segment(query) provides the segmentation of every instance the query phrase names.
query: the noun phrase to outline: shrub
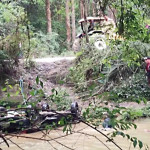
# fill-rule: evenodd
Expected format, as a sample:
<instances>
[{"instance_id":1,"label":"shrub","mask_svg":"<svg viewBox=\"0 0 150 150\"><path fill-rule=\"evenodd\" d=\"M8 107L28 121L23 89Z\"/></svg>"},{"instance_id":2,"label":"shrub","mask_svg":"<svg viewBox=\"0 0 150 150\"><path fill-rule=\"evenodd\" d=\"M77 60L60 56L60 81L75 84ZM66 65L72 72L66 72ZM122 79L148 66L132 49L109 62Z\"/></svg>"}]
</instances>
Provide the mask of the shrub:
<instances>
[{"instance_id":1,"label":"shrub","mask_svg":"<svg viewBox=\"0 0 150 150\"><path fill-rule=\"evenodd\" d=\"M31 40L31 53L36 57L40 57L38 56L42 57L48 55L55 54L59 54L60 52L59 45L57 39L58 41L58 34L54 33L48 34L47 35L42 33L43 32L38 32L37 34L36 32Z\"/></svg>"}]
</instances>

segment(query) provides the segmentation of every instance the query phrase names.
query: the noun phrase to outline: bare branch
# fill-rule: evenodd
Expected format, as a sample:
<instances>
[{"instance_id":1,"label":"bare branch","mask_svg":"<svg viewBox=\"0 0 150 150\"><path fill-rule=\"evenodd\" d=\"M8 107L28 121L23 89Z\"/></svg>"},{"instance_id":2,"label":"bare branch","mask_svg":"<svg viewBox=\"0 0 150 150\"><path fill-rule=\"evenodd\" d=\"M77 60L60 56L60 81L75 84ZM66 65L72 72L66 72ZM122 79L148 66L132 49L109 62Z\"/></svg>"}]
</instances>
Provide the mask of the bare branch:
<instances>
[{"instance_id":1,"label":"bare branch","mask_svg":"<svg viewBox=\"0 0 150 150\"><path fill-rule=\"evenodd\" d=\"M95 127L94 127L85 121L81 118L80 117L81 120L80 121L90 127L95 130L102 135L108 139L108 141L112 142L113 144L121 150L124 150L110 138L102 132Z\"/></svg>"},{"instance_id":2,"label":"bare branch","mask_svg":"<svg viewBox=\"0 0 150 150\"><path fill-rule=\"evenodd\" d=\"M79 133L90 136L95 138L100 142L106 147L107 147L107 149L111 150L106 144L97 137L94 135L93 135L79 131L80 132L77 132L75 133Z\"/></svg>"},{"instance_id":3,"label":"bare branch","mask_svg":"<svg viewBox=\"0 0 150 150\"><path fill-rule=\"evenodd\" d=\"M10 139L8 139L8 140L19 148L19 149L24 150L23 148L18 145L18 144L14 142Z\"/></svg>"},{"instance_id":4,"label":"bare branch","mask_svg":"<svg viewBox=\"0 0 150 150\"><path fill-rule=\"evenodd\" d=\"M0 138L2 138L6 145L9 147L9 145L7 141L1 133L0 134Z\"/></svg>"}]
</instances>

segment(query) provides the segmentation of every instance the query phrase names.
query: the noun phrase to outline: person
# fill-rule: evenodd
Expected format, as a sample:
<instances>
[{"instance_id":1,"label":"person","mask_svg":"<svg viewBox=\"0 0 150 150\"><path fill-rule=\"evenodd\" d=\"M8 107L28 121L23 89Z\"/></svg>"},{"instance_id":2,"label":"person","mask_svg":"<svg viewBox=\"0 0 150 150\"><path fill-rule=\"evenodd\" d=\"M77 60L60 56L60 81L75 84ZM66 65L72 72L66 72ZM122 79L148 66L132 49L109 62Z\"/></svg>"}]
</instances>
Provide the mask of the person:
<instances>
[{"instance_id":1,"label":"person","mask_svg":"<svg viewBox=\"0 0 150 150\"><path fill-rule=\"evenodd\" d=\"M145 26L147 30L147 34L149 34L150 32L150 25L146 24L148 25Z\"/></svg>"},{"instance_id":2,"label":"person","mask_svg":"<svg viewBox=\"0 0 150 150\"><path fill-rule=\"evenodd\" d=\"M150 57L144 57L144 60L146 65L145 69L147 78L148 79L148 83L150 86Z\"/></svg>"},{"instance_id":3,"label":"person","mask_svg":"<svg viewBox=\"0 0 150 150\"><path fill-rule=\"evenodd\" d=\"M92 31L93 29L94 31L94 21L92 20L88 21L90 22L90 24L88 28L88 32Z\"/></svg>"},{"instance_id":4,"label":"person","mask_svg":"<svg viewBox=\"0 0 150 150\"><path fill-rule=\"evenodd\" d=\"M112 124L111 119L107 116L106 116L102 124L103 128L112 128Z\"/></svg>"}]
</instances>

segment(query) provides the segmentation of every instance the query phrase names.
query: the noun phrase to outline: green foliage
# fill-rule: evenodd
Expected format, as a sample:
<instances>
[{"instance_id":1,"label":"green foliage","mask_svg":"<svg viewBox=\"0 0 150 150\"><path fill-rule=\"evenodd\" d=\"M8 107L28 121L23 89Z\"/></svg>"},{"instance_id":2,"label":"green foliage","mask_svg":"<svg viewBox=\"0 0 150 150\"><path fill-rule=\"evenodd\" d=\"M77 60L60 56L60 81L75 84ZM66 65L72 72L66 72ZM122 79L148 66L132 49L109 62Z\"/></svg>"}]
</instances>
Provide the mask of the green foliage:
<instances>
[{"instance_id":1,"label":"green foliage","mask_svg":"<svg viewBox=\"0 0 150 150\"><path fill-rule=\"evenodd\" d=\"M40 31L46 33L46 22L45 7L45 3L41 0L33 1L23 0L25 1L20 1L20 5L27 11L27 15L28 19L33 27L35 32L39 32Z\"/></svg>"},{"instance_id":2,"label":"green foliage","mask_svg":"<svg viewBox=\"0 0 150 150\"><path fill-rule=\"evenodd\" d=\"M19 6L18 5L16 2L13 2L7 3L7 0L6 2L0 3L0 21L1 19L0 27L1 31L0 38L3 38L9 34L16 31L16 28L21 29L19 25L21 25L23 22L26 16L26 15L23 8Z\"/></svg>"},{"instance_id":3,"label":"green foliage","mask_svg":"<svg viewBox=\"0 0 150 150\"><path fill-rule=\"evenodd\" d=\"M24 8L19 5L18 4L18 3L11 1L12 2L4 1L0 3L0 73L1 78L3 73L8 75L13 74L14 66L12 65L18 65L18 60L21 55L21 53L25 53L23 51L27 50L28 49L27 45L25 49L23 42L24 44L27 39L28 39L27 34L26 23L27 25L26 14L24 11Z\"/></svg>"},{"instance_id":4,"label":"green foliage","mask_svg":"<svg viewBox=\"0 0 150 150\"><path fill-rule=\"evenodd\" d=\"M117 101L134 101L140 103L142 101L146 102L146 100L149 100L150 94L149 87L147 83L146 77L144 72L139 72L141 73L135 74L131 77L125 81L119 86L113 89L113 91L112 91L116 96L114 100ZM111 98L113 99L113 93Z\"/></svg>"},{"instance_id":5,"label":"green foliage","mask_svg":"<svg viewBox=\"0 0 150 150\"><path fill-rule=\"evenodd\" d=\"M148 103L147 106L141 109L143 113L143 117L150 117L150 105Z\"/></svg>"},{"instance_id":6,"label":"green foliage","mask_svg":"<svg viewBox=\"0 0 150 150\"><path fill-rule=\"evenodd\" d=\"M60 121L59 120L58 125L63 126L65 126L63 128L63 132L67 132L65 133L67 134L71 133L72 128L72 124L68 121L71 119L71 116L67 116L69 117L62 117Z\"/></svg>"},{"instance_id":7,"label":"green foliage","mask_svg":"<svg viewBox=\"0 0 150 150\"><path fill-rule=\"evenodd\" d=\"M77 53L78 57L77 56L76 62L74 66L70 68L70 73L69 77L72 82L74 83L77 89L78 90L82 90L82 91L87 89L90 84L91 86L91 83L88 83L88 80L96 80L97 82L97 77L100 80L104 80L104 79L100 74L101 69L102 67L103 61L105 58L105 53L101 53L95 49L91 47L91 50L88 49L90 48L86 45L83 45L83 47L82 51ZM95 82L96 84L98 83L93 81L93 85Z\"/></svg>"},{"instance_id":8,"label":"green foliage","mask_svg":"<svg viewBox=\"0 0 150 150\"><path fill-rule=\"evenodd\" d=\"M37 33L35 33L31 40L31 52L34 57L39 57L39 56L41 57L53 54L57 54L61 53L61 51L59 47L58 38L58 34L54 33L48 34L46 35L41 32Z\"/></svg>"},{"instance_id":9,"label":"green foliage","mask_svg":"<svg viewBox=\"0 0 150 150\"><path fill-rule=\"evenodd\" d=\"M52 38L49 36L46 37L46 20L45 5L45 1L40 0L36 1L27 1L25 0L19 3L23 6L27 12L28 15L27 16L30 22L34 29L35 33L36 33L40 36L39 34L43 33L43 38L45 42L46 45L46 47L42 41L41 46L44 45L45 51L46 51L49 53L53 52L58 54L65 51L66 49L66 44L64 41L66 40L66 36L65 19L65 2L63 1L51 1L51 8L52 26L52 30L54 33L52 34ZM48 38L48 40L54 38L54 35L56 38L56 35L59 35L59 38L57 38L57 44L55 44L56 42L54 41L50 42L51 44L49 44L46 42L46 38ZM55 48L52 48L54 45L61 45L61 49L57 48L59 47L57 46L56 50ZM49 50L50 45L52 44L52 47ZM42 55L46 55L48 53L46 53ZM40 37L35 37L38 38ZM55 50L57 51L52 51ZM40 31L41 33L39 33ZM47 50L46 49L47 47ZM40 54L39 55L40 57Z\"/></svg>"},{"instance_id":10,"label":"green foliage","mask_svg":"<svg viewBox=\"0 0 150 150\"><path fill-rule=\"evenodd\" d=\"M122 114L122 118L126 120L134 120L140 118L144 116L144 114L142 110L143 109L128 109L128 110L123 112Z\"/></svg>"},{"instance_id":11,"label":"green foliage","mask_svg":"<svg viewBox=\"0 0 150 150\"><path fill-rule=\"evenodd\" d=\"M144 144L143 142L139 140L135 137L131 137L131 136L120 131L116 131L112 133L114 134L111 135L111 137L122 136L124 138L126 138L131 141L134 147L135 149L135 147L139 147L140 149L145 148L143 149L148 150L149 149L148 145Z\"/></svg>"},{"instance_id":12,"label":"green foliage","mask_svg":"<svg viewBox=\"0 0 150 150\"><path fill-rule=\"evenodd\" d=\"M112 109L110 109L107 107L103 107L91 105L86 109L85 110L84 112L83 110L83 115L84 119L85 119L89 122L96 126L98 126L102 123L105 118L110 118L111 124L112 127L116 130L125 130L129 129L133 127L136 128L136 125L133 123L119 117L123 115L123 113L128 111L129 110L123 107L116 107Z\"/></svg>"},{"instance_id":13,"label":"green foliage","mask_svg":"<svg viewBox=\"0 0 150 150\"><path fill-rule=\"evenodd\" d=\"M91 81L89 85L87 80L92 80L92 85L93 84L97 84L100 86L106 84L111 84L113 80L113 82L119 82L124 79L125 79L130 76L135 72L138 71L141 61L140 63L140 58L148 53L149 49L148 45L144 45L146 44L139 42L141 41L131 42L127 40L125 41L110 41L107 48L103 53L97 50L90 44L90 46L86 46L82 45L82 51L77 53L78 57L77 57L75 66L73 66L70 70L70 77L71 79L75 84L77 88L85 89L87 86L91 85Z\"/></svg>"},{"instance_id":14,"label":"green foliage","mask_svg":"<svg viewBox=\"0 0 150 150\"><path fill-rule=\"evenodd\" d=\"M145 27L144 17L146 17L146 11L145 6L149 6L144 4L146 3L144 1L136 0L131 1L129 0L125 0L121 2L123 3L119 2L121 1L117 1L111 4L118 10L117 16L118 20L118 32L122 34L128 39L135 40L139 40L148 42L147 36L148 37L150 36L148 35L147 35Z\"/></svg>"},{"instance_id":15,"label":"green foliage","mask_svg":"<svg viewBox=\"0 0 150 150\"><path fill-rule=\"evenodd\" d=\"M5 108L11 107L12 107L12 108L17 106L17 104L18 106L20 102L15 102L15 100L8 101L0 100L0 106L7 107Z\"/></svg>"},{"instance_id":16,"label":"green foliage","mask_svg":"<svg viewBox=\"0 0 150 150\"><path fill-rule=\"evenodd\" d=\"M64 90L57 88L59 89L55 88L57 89L52 89L52 93L49 97L50 100L52 104L51 105L57 108L53 108L58 110L60 111L61 110L69 110L69 109L71 105L71 100L67 97L69 96L67 92Z\"/></svg>"},{"instance_id":17,"label":"green foliage","mask_svg":"<svg viewBox=\"0 0 150 150\"><path fill-rule=\"evenodd\" d=\"M53 32L54 32L60 36L57 38L57 40L61 48L60 50L59 48L59 53L65 52L66 50L66 43L64 42L66 39L66 27L64 23L65 21L65 17L63 20L59 21L55 20L57 21L52 22L52 26Z\"/></svg>"}]
</instances>

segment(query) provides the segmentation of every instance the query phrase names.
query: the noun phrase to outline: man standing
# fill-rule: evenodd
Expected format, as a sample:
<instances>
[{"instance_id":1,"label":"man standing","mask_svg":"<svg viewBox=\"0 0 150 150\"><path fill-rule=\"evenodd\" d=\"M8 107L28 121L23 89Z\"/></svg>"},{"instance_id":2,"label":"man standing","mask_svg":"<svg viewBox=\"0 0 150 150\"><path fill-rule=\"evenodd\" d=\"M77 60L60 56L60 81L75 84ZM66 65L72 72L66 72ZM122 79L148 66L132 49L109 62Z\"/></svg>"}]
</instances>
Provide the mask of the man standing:
<instances>
[{"instance_id":1,"label":"man standing","mask_svg":"<svg viewBox=\"0 0 150 150\"><path fill-rule=\"evenodd\" d=\"M149 86L150 84L150 57L145 57L144 59L146 66L146 68L145 68L148 81Z\"/></svg>"}]
</instances>

